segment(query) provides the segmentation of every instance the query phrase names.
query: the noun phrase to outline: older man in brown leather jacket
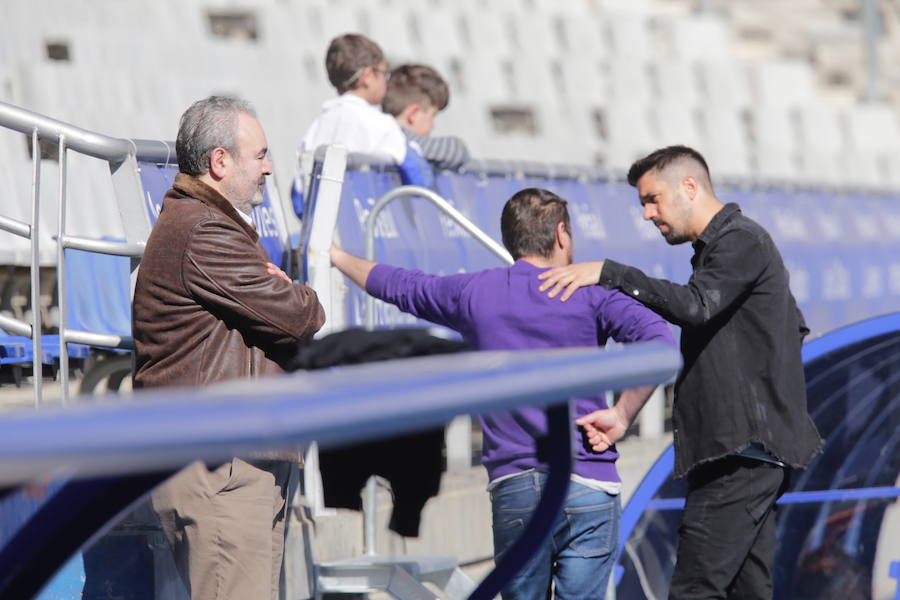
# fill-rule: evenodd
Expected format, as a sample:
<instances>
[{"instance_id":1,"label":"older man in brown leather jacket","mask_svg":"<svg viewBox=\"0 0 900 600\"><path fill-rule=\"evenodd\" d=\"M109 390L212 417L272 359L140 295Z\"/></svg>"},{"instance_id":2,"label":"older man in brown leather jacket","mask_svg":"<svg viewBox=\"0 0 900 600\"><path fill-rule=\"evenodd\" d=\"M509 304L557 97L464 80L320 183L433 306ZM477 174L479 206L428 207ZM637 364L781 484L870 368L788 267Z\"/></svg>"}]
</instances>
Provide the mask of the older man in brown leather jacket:
<instances>
[{"instance_id":1,"label":"older man in brown leather jacket","mask_svg":"<svg viewBox=\"0 0 900 600\"><path fill-rule=\"evenodd\" d=\"M190 386L281 373L280 361L292 351L298 339L313 335L324 323L324 313L313 289L294 283L269 261L250 218L252 208L261 203L265 178L271 171L265 134L250 104L234 98L212 97L196 102L182 115L176 143L180 171L165 198L158 221L148 239L136 284L133 307L136 356L135 387ZM284 536L283 521L290 464L282 460L235 459L214 469L195 462L153 493L153 504L174 552L177 566L193 599L277 599Z\"/></svg>"}]
</instances>

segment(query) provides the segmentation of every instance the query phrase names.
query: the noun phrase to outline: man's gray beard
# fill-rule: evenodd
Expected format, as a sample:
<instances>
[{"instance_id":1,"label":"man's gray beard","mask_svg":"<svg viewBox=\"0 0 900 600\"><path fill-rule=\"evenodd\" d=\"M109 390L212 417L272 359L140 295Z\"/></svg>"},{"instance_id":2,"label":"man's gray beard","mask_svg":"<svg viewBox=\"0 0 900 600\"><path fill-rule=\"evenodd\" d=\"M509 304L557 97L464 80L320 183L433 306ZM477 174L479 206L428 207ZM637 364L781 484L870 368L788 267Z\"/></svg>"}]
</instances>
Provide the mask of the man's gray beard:
<instances>
[{"instance_id":1,"label":"man's gray beard","mask_svg":"<svg viewBox=\"0 0 900 600\"><path fill-rule=\"evenodd\" d=\"M256 193L249 199L235 205L237 209L248 215L252 214L253 209L257 206L261 205L264 201L264 196L262 190L258 189Z\"/></svg>"}]
</instances>

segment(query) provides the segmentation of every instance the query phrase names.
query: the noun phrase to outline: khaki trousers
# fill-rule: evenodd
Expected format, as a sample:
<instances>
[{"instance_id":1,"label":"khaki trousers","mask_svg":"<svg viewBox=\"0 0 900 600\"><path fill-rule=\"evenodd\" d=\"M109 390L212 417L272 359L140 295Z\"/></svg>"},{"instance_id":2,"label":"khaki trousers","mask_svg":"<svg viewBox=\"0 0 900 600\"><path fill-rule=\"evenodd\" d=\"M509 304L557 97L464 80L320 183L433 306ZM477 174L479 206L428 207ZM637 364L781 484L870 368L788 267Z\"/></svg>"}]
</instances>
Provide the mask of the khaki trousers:
<instances>
[{"instance_id":1,"label":"khaki trousers","mask_svg":"<svg viewBox=\"0 0 900 600\"><path fill-rule=\"evenodd\" d=\"M176 565L192 600L278 600L279 582L284 544L285 501L290 475L291 463L279 460L249 461L236 458L212 470L199 462L193 463L167 481L152 494L152 504L173 551Z\"/></svg>"}]
</instances>

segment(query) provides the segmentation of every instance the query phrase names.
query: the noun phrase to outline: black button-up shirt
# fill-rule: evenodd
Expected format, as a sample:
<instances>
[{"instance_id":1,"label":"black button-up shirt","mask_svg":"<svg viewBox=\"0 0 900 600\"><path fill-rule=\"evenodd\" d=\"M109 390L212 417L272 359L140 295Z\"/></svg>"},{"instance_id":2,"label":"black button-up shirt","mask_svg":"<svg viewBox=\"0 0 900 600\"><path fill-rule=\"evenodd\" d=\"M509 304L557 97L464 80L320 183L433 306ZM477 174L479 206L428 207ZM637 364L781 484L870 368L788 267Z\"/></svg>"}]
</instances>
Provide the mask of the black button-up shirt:
<instances>
[{"instance_id":1,"label":"black button-up shirt","mask_svg":"<svg viewBox=\"0 0 900 600\"><path fill-rule=\"evenodd\" d=\"M803 467L818 451L822 442L807 412L801 343L808 330L789 288L789 277L778 250L764 228L742 214L737 204L729 203L717 213L693 245L692 274L686 286L648 277L638 269L607 260L604 264L599 282L603 287L619 289L682 328L681 345L684 366L676 382L673 422L676 453L675 475L680 478L698 464L736 453L755 441L777 459L793 467Z\"/></svg>"}]
</instances>

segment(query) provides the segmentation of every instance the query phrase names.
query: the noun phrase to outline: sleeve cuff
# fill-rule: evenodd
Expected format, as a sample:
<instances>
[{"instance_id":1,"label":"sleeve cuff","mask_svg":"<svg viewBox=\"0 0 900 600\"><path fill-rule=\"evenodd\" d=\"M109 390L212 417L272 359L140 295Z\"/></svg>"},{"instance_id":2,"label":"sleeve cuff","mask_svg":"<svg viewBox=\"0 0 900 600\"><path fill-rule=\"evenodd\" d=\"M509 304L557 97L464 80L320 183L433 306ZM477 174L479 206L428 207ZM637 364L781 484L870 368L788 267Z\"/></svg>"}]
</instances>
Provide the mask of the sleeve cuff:
<instances>
[{"instance_id":1,"label":"sleeve cuff","mask_svg":"<svg viewBox=\"0 0 900 600\"><path fill-rule=\"evenodd\" d=\"M388 265L380 264L376 264L369 273L365 283L365 288L367 293L376 297L380 298L386 286L387 282L391 275L396 269Z\"/></svg>"},{"instance_id":2,"label":"sleeve cuff","mask_svg":"<svg viewBox=\"0 0 900 600\"><path fill-rule=\"evenodd\" d=\"M621 287L623 282L625 266L618 262L606 259L602 268L598 282L598 285L608 289L616 289Z\"/></svg>"}]
</instances>

